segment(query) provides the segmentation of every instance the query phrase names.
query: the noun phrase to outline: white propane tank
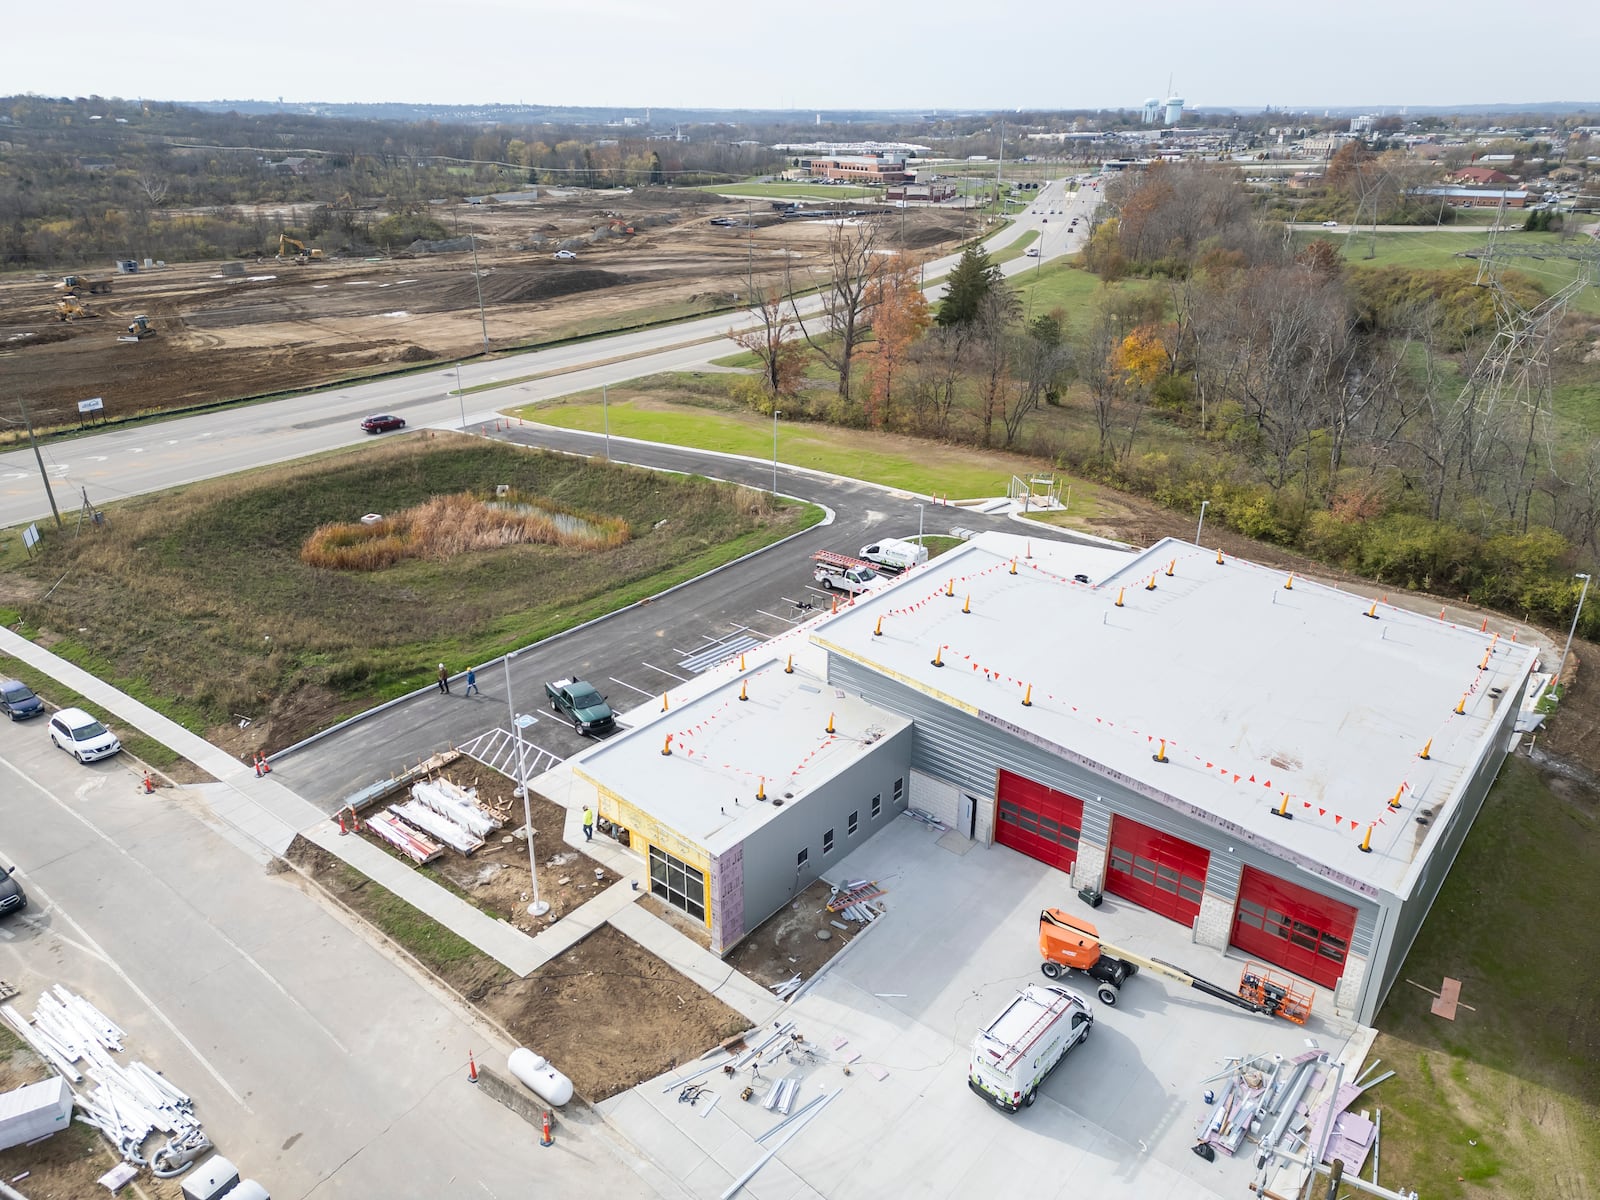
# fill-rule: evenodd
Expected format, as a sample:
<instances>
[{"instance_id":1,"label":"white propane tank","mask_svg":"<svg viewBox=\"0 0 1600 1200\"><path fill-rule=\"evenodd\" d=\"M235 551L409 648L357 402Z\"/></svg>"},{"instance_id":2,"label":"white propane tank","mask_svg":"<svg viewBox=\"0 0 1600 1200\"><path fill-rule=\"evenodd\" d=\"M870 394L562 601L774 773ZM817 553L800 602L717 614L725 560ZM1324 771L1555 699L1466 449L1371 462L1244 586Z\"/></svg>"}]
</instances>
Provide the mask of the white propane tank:
<instances>
[{"instance_id":1,"label":"white propane tank","mask_svg":"<svg viewBox=\"0 0 1600 1200\"><path fill-rule=\"evenodd\" d=\"M551 1066L547 1060L528 1049L519 1047L511 1052L508 1058L508 1069L512 1075L551 1105L559 1107L570 1101L573 1095L573 1086L570 1080Z\"/></svg>"}]
</instances>

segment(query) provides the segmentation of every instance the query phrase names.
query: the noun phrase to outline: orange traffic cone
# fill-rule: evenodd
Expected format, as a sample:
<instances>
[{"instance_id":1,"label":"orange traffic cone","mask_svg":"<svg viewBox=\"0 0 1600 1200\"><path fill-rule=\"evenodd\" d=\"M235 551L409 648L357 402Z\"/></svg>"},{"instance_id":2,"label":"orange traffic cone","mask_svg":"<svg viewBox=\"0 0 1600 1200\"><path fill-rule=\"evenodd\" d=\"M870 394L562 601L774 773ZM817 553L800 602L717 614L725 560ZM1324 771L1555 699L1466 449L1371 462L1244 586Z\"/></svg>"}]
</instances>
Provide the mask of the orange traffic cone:
<instances>
[{"instance_id":1,"label":"orange traffic cone","mask_svg":"<svg viewBox=\"0 0 1600 1200\"><path fill-rule=\"evenodd\" d=\"M339 827L339 832L341 836L345 836L349 832L344 822L343 809L335 816Z\"/></svg>"},{"instance_id":2,"label":"orange traffic cone","mask_svg":"<svg viewBox=\"0 0 1600 1200\"><path fill-rule=\"evenodd\" d=\"M154 788L149 772L145 771L143 777L143 786L145 794L153 794Z\"/></svg>"},{"instance_id":3,"label":"orange traffic cone","mask_svg":"<svg viewBox=\"0 0 1600 1200\"><path fill-rule=\"evenodd\" d=\"M469 1049L469 1070L468 1079L470 1083L477 1084L479 1080L472 1052Z\"/></svg>"},{"instance_id":4,"label":"orange traffic cone","mask_svg":"<svg viewBox=\"0 0 1600 1200\"><path fill-rule=\"evenodd\" d=\"M539 1145L546 1147L553 1145L553 1139L551 1133L551 1115L549 1111L545 1111L542 1120L542 1137Z\"/></svg>"}]
</instances>

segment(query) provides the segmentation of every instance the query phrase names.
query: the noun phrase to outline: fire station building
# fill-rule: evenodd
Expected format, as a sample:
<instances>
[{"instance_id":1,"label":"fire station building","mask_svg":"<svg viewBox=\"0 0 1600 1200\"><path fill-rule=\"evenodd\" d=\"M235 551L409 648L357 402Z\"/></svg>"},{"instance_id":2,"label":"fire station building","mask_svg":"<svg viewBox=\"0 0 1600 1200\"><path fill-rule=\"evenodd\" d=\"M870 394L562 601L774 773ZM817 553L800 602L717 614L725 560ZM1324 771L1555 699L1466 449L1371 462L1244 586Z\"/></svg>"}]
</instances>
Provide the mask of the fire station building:
<instances>
[{"instance_id":1,"label":"fire station building","mask_svg":"<svg viewBox=\"0 0 1600 1200\"><path fill-rule=\"evenodd\" d=\"M1369 1024L1382 1003L1514 739L1515 720L1537 656L1533 647L1170 539L1137 553L986 534L819 623L810 638L827 656L827 684L910 721L909 801L979 842L999 844L1055 867L1093 903L1101 894L1142 906L1189 927L1197 944L1279 967L1328 990L1340 1011Z\"/></svg>"}]
</instances>

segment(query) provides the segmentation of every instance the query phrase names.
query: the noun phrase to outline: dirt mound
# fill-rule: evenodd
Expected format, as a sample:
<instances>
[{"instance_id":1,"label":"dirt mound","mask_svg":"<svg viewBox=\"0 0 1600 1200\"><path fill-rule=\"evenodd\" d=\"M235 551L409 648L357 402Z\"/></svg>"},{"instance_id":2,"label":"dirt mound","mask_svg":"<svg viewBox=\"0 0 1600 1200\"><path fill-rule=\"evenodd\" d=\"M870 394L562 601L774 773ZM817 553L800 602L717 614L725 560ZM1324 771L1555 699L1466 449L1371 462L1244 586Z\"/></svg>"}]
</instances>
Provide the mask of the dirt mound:
<instances>
[{"instance_id":1,"label":"dirt mound","mask_svg":"<svg viewBox=\"0 0 1600 1200\"><path fill-rule=\"evenodd\" d=\"M504 304L529 302L623 286L637 282L636 276L595 268L557 264L547 269L541 266L537 268L502 268L483 279L483 298L485 303ZM473 308L476 304L476 290L470 279L441 290L429 305L447 309Z\"/></svg>"},{"instance_id":2,"label":"dirt mound","mask_svg":"<svg viewBox=\"0 0 1600 1200\"><path fill-rule=\"evenodd\" d=\"M441 356L435 352L411 343L406 349L396 356L393 361L410 363L431 361Z\"/></svg>"}]
</instances>

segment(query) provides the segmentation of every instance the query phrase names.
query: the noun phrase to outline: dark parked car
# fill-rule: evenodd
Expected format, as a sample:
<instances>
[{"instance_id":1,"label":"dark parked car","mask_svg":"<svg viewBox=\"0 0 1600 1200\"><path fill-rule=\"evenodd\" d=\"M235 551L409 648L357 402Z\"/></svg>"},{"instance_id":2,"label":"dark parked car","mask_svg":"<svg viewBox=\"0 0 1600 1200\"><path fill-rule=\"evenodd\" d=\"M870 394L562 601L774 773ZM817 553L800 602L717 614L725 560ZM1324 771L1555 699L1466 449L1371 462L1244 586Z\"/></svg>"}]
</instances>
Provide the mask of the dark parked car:
<instances>
[{"instance_id":1,"label":"dark parked car","mask_svg":"<svg viewBox=\"0 0 1600 1200\"><path fill-rule=\"evenodd\" d=\"M0 877L0 915L24 911L27 906L27 899L21 886L12 877L15 867L8 867Z\"/></svg>"},{"instance_id":2,"label":"dark parked car","mask_svg":"<svg viewBox=\"0 0 1600 1200\"><path fill-rule=\"evenodd\" d=\"M362 421L361 426L364 431L370 434L374 434L403 428L405 424L404 419L390 414L378 414L369 416Z\"/></svg>"},{"instance_id":3,"label":"dark parked car","mask_svg":"<svg viewBox=\"0 0 1600 1200\"><path fill-rule=\"evenodd\" d=\"M15 721L38 715L44 711L43 701L25 684L17 680L0 679L0 708Z\"/></svg>"},{"instance_id":4,"label":"dark parked car","mask_svg":"<svg viewBox=\"0 0 1600 1200\"><path fill-rule=\"evenodd\" d=\"M565 714L572 721L574 731L581 736L589 733L600 734L615 729L614 713L605 699L591 684L573 677L546 683L545 687L552 711Z\"/></svg>"}]
</instances>

